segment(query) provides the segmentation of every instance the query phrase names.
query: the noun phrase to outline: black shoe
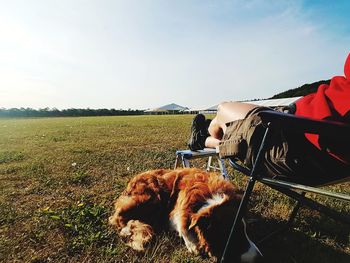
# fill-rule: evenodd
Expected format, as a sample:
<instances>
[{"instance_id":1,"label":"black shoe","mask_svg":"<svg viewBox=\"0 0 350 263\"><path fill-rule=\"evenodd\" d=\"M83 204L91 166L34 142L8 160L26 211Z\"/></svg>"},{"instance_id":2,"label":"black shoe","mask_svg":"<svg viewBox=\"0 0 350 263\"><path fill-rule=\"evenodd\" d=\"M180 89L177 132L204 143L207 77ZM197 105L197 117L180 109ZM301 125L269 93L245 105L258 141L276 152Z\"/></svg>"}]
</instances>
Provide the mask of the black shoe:
<instances>
[{"instance_id":1,"label":"black shoe","mask_svg":"<svg viewBox=\"0 0 350 263\"><path fill-rule=\"evenodd\" d=\"M206 119L205 122L205 127L208 132L208 129L212 120L213 119Z\"/></svg>"},{"instance_id":2,"label":"black shoe","mask_svg":"<svg viewBox=\"0 0 350 263\"><path fill-rule=\"evenodd\" d=\"M189 138L188 146L192 151L200 150L205 148L205 141L206 139L209 135L208 131L208 127L210 123L210 120L206 120L204 115L202 114L197 114L194 118L192 122L190 140Z\"/></svg>"}]
</instances>

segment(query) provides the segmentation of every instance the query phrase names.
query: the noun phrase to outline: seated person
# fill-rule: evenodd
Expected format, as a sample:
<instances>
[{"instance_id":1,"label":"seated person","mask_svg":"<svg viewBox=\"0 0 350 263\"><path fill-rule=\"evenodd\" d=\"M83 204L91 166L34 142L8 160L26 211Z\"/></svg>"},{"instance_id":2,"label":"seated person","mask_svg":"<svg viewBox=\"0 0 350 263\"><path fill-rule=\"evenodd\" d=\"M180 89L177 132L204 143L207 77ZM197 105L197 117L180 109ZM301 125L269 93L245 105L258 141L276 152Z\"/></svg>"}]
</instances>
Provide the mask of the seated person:
<instances>
[{"instance_id":1,"label":"seated person","mask_svg":"<svg viewBox=\"0 0 350 263\"><path fill-rule=\"evenodd\" d=\"M264 157L263 167L264 172L271 176L301 176L304 183L306 178L310 180L310 184L318 184L329 180L333 173L349 172L350 161L349 146L342 141L338 141L334 138L321 138L317 135L295 133L291 130L274 129ZM191 150L199 150L205 147L214 148L218 147L220 156L237 158L243 162L247 167L251 168L256 156L264 130L261 120L257 114L263 110L272 110L271 108L261 107L253 104L237 102L225 102L218 106L217 114L213 120L206 120L204 115L200 114L196 115L192 123L190 140L188 145ZM327 119L350 123L350 53L344 67L345 76L337 76L332 78L329 85L320 85L316 93L310 94L300 99L290 106L279 110L291 114L318 119Z\"/></svg>"}]
</instances>

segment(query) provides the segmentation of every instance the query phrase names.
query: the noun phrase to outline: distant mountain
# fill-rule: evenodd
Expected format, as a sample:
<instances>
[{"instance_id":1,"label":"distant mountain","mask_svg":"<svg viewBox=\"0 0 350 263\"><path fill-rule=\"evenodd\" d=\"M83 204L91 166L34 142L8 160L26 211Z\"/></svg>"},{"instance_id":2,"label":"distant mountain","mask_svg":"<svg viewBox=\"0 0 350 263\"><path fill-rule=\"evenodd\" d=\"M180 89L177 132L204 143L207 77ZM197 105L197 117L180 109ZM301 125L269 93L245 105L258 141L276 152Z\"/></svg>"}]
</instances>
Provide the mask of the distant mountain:
<instances>
[{"instance_id":1,"label":"distant mountain","mask_svg":"<svg viewBox=\"0 0 350 263\"><path fill-rule=\"evenodd\" d=\"M292 89L279 93L268 99L273 99L286 98L303 96L316 92L317 88L322 84L329 84L330 82L330 80L323 80L309 84L305 84L297 88Z\"/></svg>"}]
</instances>

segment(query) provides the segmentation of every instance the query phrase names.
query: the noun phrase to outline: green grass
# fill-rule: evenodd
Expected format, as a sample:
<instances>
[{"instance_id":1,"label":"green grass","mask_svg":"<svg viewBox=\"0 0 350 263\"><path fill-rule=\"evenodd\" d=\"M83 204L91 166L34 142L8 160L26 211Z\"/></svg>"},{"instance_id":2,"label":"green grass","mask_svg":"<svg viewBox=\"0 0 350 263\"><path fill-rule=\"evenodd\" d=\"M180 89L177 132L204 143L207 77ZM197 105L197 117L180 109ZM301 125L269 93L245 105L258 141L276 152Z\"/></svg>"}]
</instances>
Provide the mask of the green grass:
<instances>
[{"instance_id":1,"label":"green grass","mask_svg":"<svg viewBox=\"0 0 350 263\"><path fill-rule=\"evenodd\" d=\"M137 253L126 247L107 224L108 218L113 213L113 202L133 175L141 171L158 168L173 168L175 150L185 148L192 116L186 115L169 116L96 117L74 118L0 119L0 262L211 262L213 261L189 254L181 240L173 233L165 233L158 236L144 254ZM293 229L264 244L261 249L270 262L350 262L349 227L335 222L317 213L304 209L298 217ZM250 225L251 236L256 240L276 227L282 225L293 205L292 201L258 184L250 209L249 218L253 219ZM346 213L350 213L350 207L329 199L322 202ZM350 185L344 184L332 188L336 191L350 192ZM244 187L245 179L238 175L232 180L241 187ZM204 167L204 163L198 160L197 166Z\"/></svg>"}]
</instances>

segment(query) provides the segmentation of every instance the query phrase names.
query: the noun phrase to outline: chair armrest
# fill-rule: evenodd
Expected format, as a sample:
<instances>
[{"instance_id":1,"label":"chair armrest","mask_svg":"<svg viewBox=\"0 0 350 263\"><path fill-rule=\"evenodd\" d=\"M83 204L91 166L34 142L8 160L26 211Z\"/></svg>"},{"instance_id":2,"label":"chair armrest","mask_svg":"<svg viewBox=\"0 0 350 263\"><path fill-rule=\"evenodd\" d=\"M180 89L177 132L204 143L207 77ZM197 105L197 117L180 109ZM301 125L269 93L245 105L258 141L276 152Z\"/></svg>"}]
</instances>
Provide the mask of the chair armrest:
<instances>
[{"instance_id":1,"label":"chair armrest","mask_svg":"<svg viewBox=\"0 0 350 263\"><path fill-rule=\"evenodd\" d=\"M264 123L266 124L270 123L274 126L280 126L286 128L295 132L306 133L319 134L339 137L350 138L350 125L344 123L332 121L324 120L318 120L310 118L302 117L275 111L260 111L259 115Z\"/></svg>"}]
</instances>

